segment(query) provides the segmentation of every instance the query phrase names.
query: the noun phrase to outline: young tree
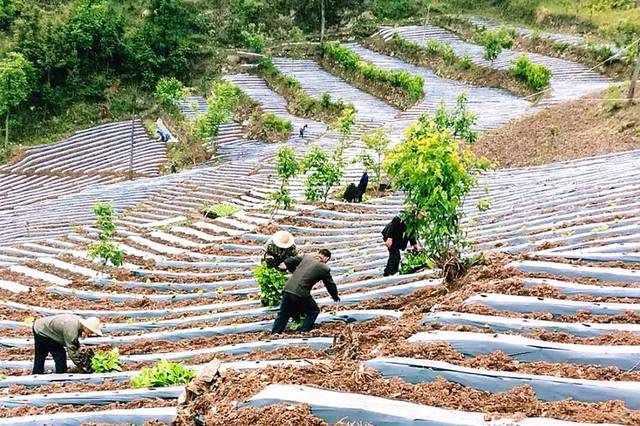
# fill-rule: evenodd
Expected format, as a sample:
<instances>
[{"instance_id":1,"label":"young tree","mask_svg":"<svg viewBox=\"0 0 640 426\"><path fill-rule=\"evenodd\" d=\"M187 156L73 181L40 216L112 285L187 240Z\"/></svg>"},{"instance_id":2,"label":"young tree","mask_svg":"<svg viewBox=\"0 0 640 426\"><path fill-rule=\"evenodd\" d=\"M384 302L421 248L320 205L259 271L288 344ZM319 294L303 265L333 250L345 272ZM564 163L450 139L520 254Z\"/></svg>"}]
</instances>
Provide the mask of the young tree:
<instances>
[{"instance_id":1,"label":"young tree","mask_svg":"<svg viewBox=\"0 0 640 426\"><path fill-rule=\"evenodd\" d=\"M318 147L314 146L304 159L302 168L304 173L311 171L305 183L305 198L309 201L317 201L321 199L325 202L332 187L339 184L342 174L342 162L341 158L337 158L337 149L334 153L333 158L329 158L329 156Z\"/></svg>"},{"instance_id":2,"label":"young tree","mask_svg":"<svg viewBox=\"0 0 640 426\"><path fill-rule=\"evenodd\" d=\"M9 119L11 111L27 99L33 90L34 80L34 70L32 65L22 54L11 52L0 63L0 115L5 115L5 129L4 148L8 148L9 132Z\"/></svg>"},{"instance_id":3,"label":"young tree","mask_svg":"<svg viewBox=\"0 0 640 426\"><path fill-rule=\"evenodd\" d=\"M295 153L292 148L284 147L278 151L276 159L276 171L281 180L280 188L276 191L268 196L269 203L266 208L274 215L281 207L287 210L293 208L294 201L291 197L288 185L289 180L299 173L301 166L295 157Z\"/></svg>"},{"instance_id":4,"label":"young tree","mask_svg":"<svg viewBox=\"0 0 640 426\"><path fill-rule=\"evenodd\" d=\"M89 258L99 258L103 266L110 263L114 266L121 266L124 262L124 254L117 246L115 242L116 227L114 223L115 213L111 203L104 203L98 202L92 210L96 216L96 226L99 230L98 242L91 244L89 248Z\"/></svg>"},{"instance_id":5,"label":"young tree","mask_svg":"<svg viewBox=\"0 0 640 426\"><path fill-rule=\"evenodd\" d=\"M186 97L186 90L182 82L174 78L169 78L165 77L160 79L156 85L155 96L160 103L166 106L174 106Z\"/></svg>"},{"instance_id":6,"label":"young tree","mask_svg":"<svg viewBox=\"0 0 640 426\"><path fill-rule=\"evenodd\" d=\"M356 121L356 110L353 104L348 104L344 109L338 121L338 128L340 135L340 139L339 144L337 148L337 153L340 159L342 159L342 155L344 150L349 147L349 138L353 130L353 126L355 125Z\"/></svg>"},{"instance_id":7,"label":"young tree","mask_svg":"<svg viewBox=\"0 0 640 426\"><path fill-rule=\"evenodd\" d=\"M505 28L501 28L498 30L486 30L480 33L478 40L480 44L484 47L484 52L483 56L485 60L489 60L492 66L495 60L499 56L503 49L512 47L513 38L509 32Z\"/></svg>"},{"instance_id":8,"label":"young tree","mask_svg":"<svg viewBox=\"0 0 640 426\"><path fill-rule=\"evenodd\" d=\"M363 142L366 148L375 152L377 156L376 160L373 166L374 178L376 185L376 190L378 190L381 182L382 166L382 157L387 149L390 142L386 128L379 128L374 133L363 136Z\"/></svg>"},{"instance_id":9,"label":"young tree","mask_svg":"<svg viewBox=\"0 0 640 426\"><path fill-rule=\"evenodd\" d=\"M460 253L467 244L460 222L461 214L460 208L466 195L475 184L478 173L489 166L485 160L478 160L468 148L463 137L466 132L462 131L461 135L455 136L455 125L449 120L445 126L440 118L423 116L408 130L406 140L391 150L387 155L384 162L384 168L396 188L404 191L405 221L409 232L422 241L429 256L437 266L443 269L447 280L456 277L461 270Z\"/></svg>"}]
</instances>

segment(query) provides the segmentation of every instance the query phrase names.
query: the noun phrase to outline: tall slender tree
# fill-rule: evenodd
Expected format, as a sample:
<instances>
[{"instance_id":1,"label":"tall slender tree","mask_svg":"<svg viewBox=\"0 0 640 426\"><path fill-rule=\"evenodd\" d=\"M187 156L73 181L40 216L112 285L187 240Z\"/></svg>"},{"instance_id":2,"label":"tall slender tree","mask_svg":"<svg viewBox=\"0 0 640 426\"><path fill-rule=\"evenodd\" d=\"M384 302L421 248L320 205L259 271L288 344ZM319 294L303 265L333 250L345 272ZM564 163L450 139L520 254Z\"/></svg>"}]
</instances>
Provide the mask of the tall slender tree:
<instances>
[{"instance_id":1,"label":"tall slender tree","mask_svg":"<svg viewBox=\"0 0 640 426\"><path fill-rule=\"evenodd\" d=\"M9 134L9 120L11 111L27 99L33 90L34 78L34 70L32 65L22 54L11 52L4 59L0 61L0 115L5 115L5 129L4 148L8 148Z\"/></svg>"}]
</instances>

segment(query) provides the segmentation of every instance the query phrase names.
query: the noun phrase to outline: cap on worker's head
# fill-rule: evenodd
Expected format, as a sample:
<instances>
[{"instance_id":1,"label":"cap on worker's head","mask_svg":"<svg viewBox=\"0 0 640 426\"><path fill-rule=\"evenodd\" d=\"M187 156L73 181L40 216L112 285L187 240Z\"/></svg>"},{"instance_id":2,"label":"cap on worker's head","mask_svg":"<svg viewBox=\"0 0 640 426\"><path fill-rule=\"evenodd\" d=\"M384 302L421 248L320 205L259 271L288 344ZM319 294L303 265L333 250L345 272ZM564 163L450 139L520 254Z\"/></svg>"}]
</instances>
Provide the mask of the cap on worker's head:
<instances>
[{"instance_id":1,"label":"cap on worker's head","mask_svg":"<svg viewBox=\"0 0 640 426\"><path fill-rule=\"evenodd\" d=\"M292 234L286 231L278 231L272 235L272 240L277 247L285 249L289 248L295 244L294 238Z\"/></svg>"},{"instance_id":2,"label":"cap on worker's head","mask_svg":"<svg viewBox=\"0 0 640 426\"><path fill-rule=\"evenodd\" d=\"M102 336L101 326L101 322L99 318L95 317L89 317L91 318L84 319L80 319L80 323L94 334L98 336Z\"/></svg>"}]
</instances>

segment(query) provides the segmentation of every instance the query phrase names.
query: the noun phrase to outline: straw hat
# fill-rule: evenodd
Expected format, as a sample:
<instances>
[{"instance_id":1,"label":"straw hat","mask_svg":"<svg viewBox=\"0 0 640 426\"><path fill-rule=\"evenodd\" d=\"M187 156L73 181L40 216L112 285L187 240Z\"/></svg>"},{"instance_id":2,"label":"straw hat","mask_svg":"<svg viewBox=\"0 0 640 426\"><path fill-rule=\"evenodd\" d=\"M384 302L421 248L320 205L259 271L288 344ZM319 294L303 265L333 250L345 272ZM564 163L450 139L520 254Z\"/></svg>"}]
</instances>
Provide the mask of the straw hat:
<instances>
[{"instance_id":1,"label":"straw hat","mask_svg":"<svg viewBox=\"0 0 640 426\"><path fill-rule=\"evenodd\" d=\"M98 336L102 336L103 335L101 329L101 322L99 318L95 317L89 317L91 318L84 319L80 318L80 323L86 328L90 330L93 333Z\"/></svg>"},{"instance_id":2,"label":"straw hat","mask_svg":"<svg viewBox=\"0 0 640 426\"><path fill-rule=\"evenodd\" d=\"M295 244L294 238L292 234L286 231L279 231L275 233L271 236L273 242L276 246L280 248L285 249L289 248Z\"/></svg>"}]
</instances>

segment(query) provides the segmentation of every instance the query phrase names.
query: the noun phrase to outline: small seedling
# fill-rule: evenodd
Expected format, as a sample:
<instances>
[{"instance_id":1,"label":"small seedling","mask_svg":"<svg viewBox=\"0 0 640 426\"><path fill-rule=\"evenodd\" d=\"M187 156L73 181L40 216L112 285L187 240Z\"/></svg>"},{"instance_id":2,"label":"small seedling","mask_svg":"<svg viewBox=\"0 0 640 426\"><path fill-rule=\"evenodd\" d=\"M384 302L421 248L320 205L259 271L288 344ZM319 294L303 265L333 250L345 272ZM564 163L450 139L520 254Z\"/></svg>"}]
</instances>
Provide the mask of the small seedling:
<instances>
[{"instance_id":1,"label":"small seedling","mask_svg":"<svg viewBox=\"0 0 640 426\"><path fill-rule=\"evenodd\" d=\"M122 367L122 363L119 357L119 352L117 348L113 348L110 352L97 351L91 360L91 368L94 373L104 373L121 371Z\"/></svg>"}]
</instances>

